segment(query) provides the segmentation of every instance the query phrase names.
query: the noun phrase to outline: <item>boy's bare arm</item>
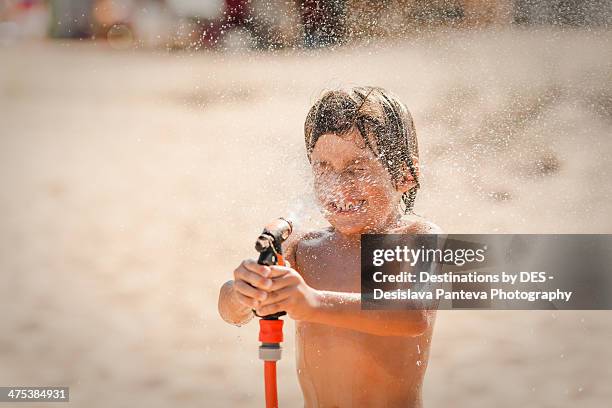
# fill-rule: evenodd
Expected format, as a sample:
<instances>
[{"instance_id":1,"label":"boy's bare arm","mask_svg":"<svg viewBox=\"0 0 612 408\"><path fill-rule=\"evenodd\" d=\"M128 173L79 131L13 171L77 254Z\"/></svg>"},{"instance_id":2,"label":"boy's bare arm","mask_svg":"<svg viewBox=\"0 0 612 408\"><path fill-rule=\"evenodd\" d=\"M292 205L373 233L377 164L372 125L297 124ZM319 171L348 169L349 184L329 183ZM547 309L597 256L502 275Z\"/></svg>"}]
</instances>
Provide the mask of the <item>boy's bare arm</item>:
<instances>
[{"instance_id":1,"label":"boy's bare arm","mask_svg":"<svg viewBox=\"0 0 612 408\"><path fill-rule=\"evenodd\" d=\"M228 323L240 326L249 322L253 316L252 310L240 302L236 295L236 292L234 288L234 281L230 280L223 284L220 290L218 305L219 315Z\"/></svg>"},{"instance_id":2,"label":"boy's bare arm","mask_svg":"<svg viewBox=\"0 0 612 408\"><path fill-rule=\"evenodd\" d=\"M270 267L263 265L259 265L255 259L246 259L233 272L234 279L225 283L221 288L219 296L218 307L219 313L224 320L230 324L241 325L247 323L252 317L252 310L260 306L261 302L266 299L268 295L266 291L272 284L272 280L267 277L271 274Z\"/></svg>"},{"instance_id":3,"label":"boy's bare arm","mask_svg":"<svg viewBox=\"0 0 612 408\"><path fill-rule=\"evenodd\" d=\"M286 311L290 317L296 320L325 324L383 336L418 336L427 330L433 313L426 310L386 311L370 311L361 309L361 298L359 293L335 292L318 290L309 286L298 272L289 267L271 266L271 276L273 283L267 290L269 295L256 309L259 315L272 314L281 311Z\"/></svg>"},{"instance_id":4,"label":"boy's bare arm","mask_svg":"<svg viewBox=\"0 0 612 408\"><path fill-rule=\"evenodd\" d=\"M418 336L425 332L429 327L433 313L427 310L399 310L383 311L361 310L361 293L354 293L323 291L318 291L318 303L309 317L309 321L343 328L356 330L376 335L387 336Z\"/></svg>"}]
</instances>

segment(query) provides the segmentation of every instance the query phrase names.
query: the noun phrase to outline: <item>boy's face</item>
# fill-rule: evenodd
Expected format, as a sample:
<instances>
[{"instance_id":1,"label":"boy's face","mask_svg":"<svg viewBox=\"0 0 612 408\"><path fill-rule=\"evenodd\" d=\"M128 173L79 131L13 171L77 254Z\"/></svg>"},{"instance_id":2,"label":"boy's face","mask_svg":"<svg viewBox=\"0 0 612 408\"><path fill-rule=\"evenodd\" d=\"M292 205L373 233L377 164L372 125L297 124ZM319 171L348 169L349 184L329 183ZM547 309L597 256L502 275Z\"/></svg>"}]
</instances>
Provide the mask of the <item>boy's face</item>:
<instances>
[{"instance_id":1,"label":"boy's face","mask_svg":"<svg viewBox=\"0 0 612 408\"><path fill-rule=\"evenodd\" d=\"M362 136L356 130L346 135L324 134L317 141L311 155L311 160L314 177L315 192L326 218L336 229L345 234L361 233L378 229L387 225L399 215L398 205L402 192L407 190L405 183L400 183L396 189L388 171L369 148L363 148L364 142Z\"/></svg>"}]
</instances>

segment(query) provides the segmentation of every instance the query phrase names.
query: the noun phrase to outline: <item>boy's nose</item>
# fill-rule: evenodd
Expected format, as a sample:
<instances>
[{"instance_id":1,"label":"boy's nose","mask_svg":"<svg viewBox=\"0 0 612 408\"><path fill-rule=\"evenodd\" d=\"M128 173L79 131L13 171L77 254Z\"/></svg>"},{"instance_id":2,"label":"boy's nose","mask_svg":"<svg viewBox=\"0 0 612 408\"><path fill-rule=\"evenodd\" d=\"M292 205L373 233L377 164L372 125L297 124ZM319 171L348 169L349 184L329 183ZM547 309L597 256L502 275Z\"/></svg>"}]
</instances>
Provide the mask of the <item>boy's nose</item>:
<instances>
[{"instance_id":1,"label":"boy's nose","mask_svg":"<svg viewBox=\"0 0 612 408\"><path fill-rule=\"evenodd\" d=\"M330 183L327 190L328 194L332 200L344 200L349 198L355 190L353 181L339 179L333 183Z\"/></svg>"},{"instance_id":2,"label":"boy's nose","mask_svg":"<svg viewBox=\"0 0 612 408\"><path fill-rule=\"evenodd\" d=\"M354 184L355 180L354 178L347 174L343 172L338 172L340 173L334 173L331 175L329 180L331 184L333 184L339 188L346 186L350 187Z\"/></svg>"}]
</instances>

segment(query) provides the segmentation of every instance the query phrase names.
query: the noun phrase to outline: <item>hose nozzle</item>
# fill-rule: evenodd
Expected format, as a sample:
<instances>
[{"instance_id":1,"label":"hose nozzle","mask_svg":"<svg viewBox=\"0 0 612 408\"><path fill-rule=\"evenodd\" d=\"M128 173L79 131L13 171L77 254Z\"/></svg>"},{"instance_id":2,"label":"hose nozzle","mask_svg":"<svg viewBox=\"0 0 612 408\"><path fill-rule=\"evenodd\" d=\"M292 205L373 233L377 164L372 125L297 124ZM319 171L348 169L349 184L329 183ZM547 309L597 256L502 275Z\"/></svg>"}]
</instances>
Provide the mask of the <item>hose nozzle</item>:
<instances>
[{"instance_id":1,"label":"hose nozzle","mask_svg":"<svg viewBox=\"0 0 612 408\"><path fill-rule=\"evenodd\" d=\"M257 239L255 244L255 248L260 254L258 261L259 264L268 265L284 265L284 261L282 257L282 244L289 236L292 232L293 226L291 222L283 218L280 218L265 226L263 231Z\"/></svg>"},{"instance_id":2,"label":"hose nozzle","mask_svg":"<svg viewBox=\"0 0 612 408\"><path fill-rule=\"evenodd\" d=\"M260 253L258 261L260 265L278 265L285 266L285 261L282 252L282 244L289 236L292 232L293 226L291 222L283 218L279 218L264 227L263 231L257 239L255 245L255 249ZM275 320L279 317L287 314L283 311L271 315L263 316L256 315L266 320Z\"/></svg>"}]
</instances>

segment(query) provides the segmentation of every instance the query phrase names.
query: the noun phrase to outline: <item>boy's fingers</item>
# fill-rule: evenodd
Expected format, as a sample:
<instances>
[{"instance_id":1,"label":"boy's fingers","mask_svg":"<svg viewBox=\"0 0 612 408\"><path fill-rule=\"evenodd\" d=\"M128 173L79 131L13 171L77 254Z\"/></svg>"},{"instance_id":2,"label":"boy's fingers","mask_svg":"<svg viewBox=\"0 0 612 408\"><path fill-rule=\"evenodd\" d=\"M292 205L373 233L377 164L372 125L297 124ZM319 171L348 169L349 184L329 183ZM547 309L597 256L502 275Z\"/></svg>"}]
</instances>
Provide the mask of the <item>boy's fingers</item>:
<instances>
[{"instance_id":1,"label":"boy's fingers","mask_svg":"<svg viewBox=\"0 0 612 408\"><path fill-rule=\"evenodd\" d=\"M239 302L248 307L252 309L256 309L260 306L260 302L252 298L245 296L238 292L236 292L236 297L238 298Z\"/></svg>"},{"instance_id":2,"label":"boy's fingers","mask_svg":"<svg viewBox=\"0 0 612 408\"><path fill-rule=\"evenodd\" d=\"M268 295L266 291L259 290L247 283L241 280L239 280L234 282L234 288L241 294L248 297L262 301L266 299Z\"/></svg>"},{"instance_id":3,"label":"boy's fingers","mask_svg":"<svg viewBox=\"0 0 612 408\"><path fill-rule=\"evenodd\" d=\"M264 277L268 277L270 273L270 267L265 265L261 265L257 263L258 262L253 259L248 259L243 261L241 265L245 267L246 269L258 274Z\"/></svg>"},{"instance_id":4,"label":"boy's fingers","mask_svg":"<svg viewBox=\"0 0 612 408\"><path fill-rule=\"evenodd\" d=\"M272 280L272 285L266 290L271 291L276 291L282 288L289 286L296 285L300 282L300 278L296 275L287 273L287 274L281 276Z\"/></svg>"},{"instance_id":5,"label":"boy's fingers","mask_svg":"<svg viewBox=\"0 0 612 408\"><path fill-rule=\"evenodd\" d=\"M288 304L288 300L284 300L273 304L265 305L267 306L262 306L256 309L258 315L263 316L272 314L283 311L287 308Z\"/></svg>"},{"instance_id":6,"label":"boy's fingers","mask_svg":"<svg viewBox=\"0 0 612 408\"><path fill-rule=\"evenodd\" d=\"M274 278L279 277L287 274L292 270L291 268L287 266L282 266L274 265L269 267L270 269L270 275L267 277Z\"/></svg>"},{"instance_id":7,"label":"boy's fingers","mask_svg":"<svg viewBox=\"0 0 612 408\"><path fill-rule=\"evenodd\" d=\"M267 298L261 302L261 306L266 306L270 304L274 304L284 300L290 297L295 290L295 286L291 286L270 292L269 291Z\"/></svg>"},{"instance_id":8,"label":"boy's fingers","mask_svg":"<svg viewBox=\"0 0 612 408\"><path fill-rule=\"evenodd\" d=\"M260 289L267 290L272 284L272 279L265 278L260 275L253 272L242 267L240 267L234 271L234 276L236 281L242 280L251 285L255 287Z\"/></svg>"}]
</instances>

